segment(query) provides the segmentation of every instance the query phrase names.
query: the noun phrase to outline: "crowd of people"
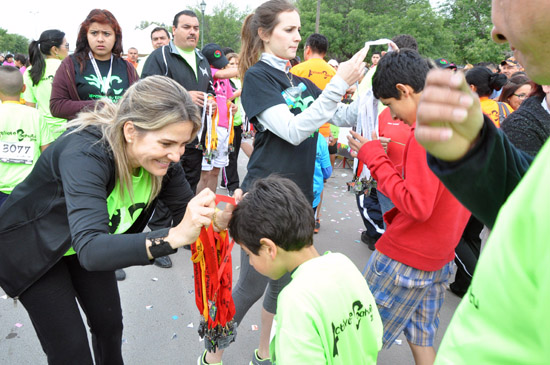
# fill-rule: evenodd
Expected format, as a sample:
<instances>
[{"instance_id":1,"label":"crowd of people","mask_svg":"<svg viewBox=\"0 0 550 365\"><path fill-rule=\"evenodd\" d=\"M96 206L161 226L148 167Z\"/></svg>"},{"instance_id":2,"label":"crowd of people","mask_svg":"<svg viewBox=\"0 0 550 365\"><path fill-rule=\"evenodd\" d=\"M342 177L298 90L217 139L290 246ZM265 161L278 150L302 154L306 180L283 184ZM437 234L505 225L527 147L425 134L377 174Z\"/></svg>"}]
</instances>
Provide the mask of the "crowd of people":
<instances>
[{"instance_id":1,"label":"crowd of people","mask_svg":"<svg viewBox=\"0 0 550 365\"><path fill-rule=\"evenodd\" d=\"M303 60L296 53L302 40L300 14L288 0L268 0L243 20L240 53L213 42L198 50L200 23L194 11L184 10L174 15L171 32L161 26L151 30L152 53L140 59L134 46L123 55L122 28L109 10L93 9L81 24L72 54L64 32L50 28L29 44L28 55L2 55L0 74L0 287L27 310L49 364L122 364L122 312L117 280L125 280L124 268L137 265L173 266L169 255L194 244L205 227L228 232L241 248L240 275L231 295L235 307L234 322L239 325L253 304L263 298L257 350L246 360L253 364L375 364L380 350L389 348L404 333L416 364L539 364L550 359L550 345L544 332L548 297L547 201L546 141L550 133L550 69L547 65L549 26L544 14L550 6L541 0L526 4L510 1L493 2L493 40L510 43L514 52L497 65L490 62L461 66L445 58L429 59L419 54L416 40L406 33L372 43L387 45L387 51L370 53L367 45L348 60L326 60L330 39L317 32L306 37ZM320 232L323 183L330 177L338 150L338 126L353 127L346 141L358 164L354 182L366 185L357 191L357 204L365 225L361 239L372 251L363 275L343 253L319 253L313 243L314 234ZM437 352L433 346L448 285L462 300ZM229 341L198 353L197 364L221 364ZM215 198L219 182L235 202L218 211ZM241 147L250 159L242 180L236 171ZM253 145L241 140L252 133ZM85 327L92 333L91 349Z\"/></svg>"}]
</instances>

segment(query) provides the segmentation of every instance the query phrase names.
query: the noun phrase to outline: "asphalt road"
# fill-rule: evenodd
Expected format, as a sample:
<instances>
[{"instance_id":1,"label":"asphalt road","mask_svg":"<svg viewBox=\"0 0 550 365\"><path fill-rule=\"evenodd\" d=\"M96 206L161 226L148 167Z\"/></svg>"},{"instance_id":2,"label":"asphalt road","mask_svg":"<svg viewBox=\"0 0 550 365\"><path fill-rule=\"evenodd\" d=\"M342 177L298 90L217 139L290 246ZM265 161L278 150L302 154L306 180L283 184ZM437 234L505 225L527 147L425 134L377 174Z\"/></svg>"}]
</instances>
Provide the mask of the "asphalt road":
<instances>
[{"instance_id":1,"label":"asphalt road","mask_svg":"<svg viewBox=\"0 0 550 365\"><path fill-rule=\"evenodd\" d=\"M197 358L204 349L204 344L199 338L197 331L199 316L195 303L192 264L190 260L190 251L180 250L172 258L174 265L172 269L162 269L155 266L131 267L126 269L127 279L119 283L124 319L123 354L126 364L176 364L187 365L196 364ZM321 213L321 230L315 237L314 243L320 253L327 250L345 253L362 271L371 253L367 246L359 241L363 225L356 206L353 194L347 191L346 182L351 179L352 173L349 168L337 167L326 185ZM46 359L27 314L21 304L15 308L12 299L6 298L0 288L0 364L46 364ZM261 301L253 306L239 326L237 340L225 352L224 365L243 365L248 364L258 343ZM415 364L405 339L402 335L391 348L380 352L378 364ZM441 338L460 299L448 290L441 314L440 330L437 337L436 346L440 344ZM233 249L233 281L237 282L240 266L240 249L237 244ZM239 159L241 179L244 175L247 158L242 153ZM227 192L219 189L218 194Z\"/></svg>"}]
</instances>

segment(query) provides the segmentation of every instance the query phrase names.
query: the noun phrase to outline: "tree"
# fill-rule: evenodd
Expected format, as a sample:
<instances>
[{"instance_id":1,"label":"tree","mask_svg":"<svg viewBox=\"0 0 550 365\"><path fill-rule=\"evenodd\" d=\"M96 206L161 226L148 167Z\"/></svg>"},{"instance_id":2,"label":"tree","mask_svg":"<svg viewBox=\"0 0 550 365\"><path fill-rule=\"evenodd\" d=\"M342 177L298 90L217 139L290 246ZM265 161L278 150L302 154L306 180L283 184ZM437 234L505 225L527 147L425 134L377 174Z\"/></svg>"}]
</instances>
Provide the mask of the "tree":
<instances>
[{"instance_id":1,"label":"tree","mask_svg":"<svg viewBox=\"0 0 550 365\"><path fill-rule=\"evenodd\" d=\"M498 62L503 59L507 49L507 45L500 45L492 42L490 33L492 28L491 17L491 0L453 0L446 3L439 8L440 14L444 17L446 26L453 31L454 44L455 62L462 63L475 63L483 61L489 61Z\"/></svg>"},{"instance_id":2,"label":"tree","mask_svg":"<svg viewBox=\"0 0 550 365\"><path fill-rule=\"evenodd\" d=\"M329 38L329 51L327 57L334 58L342 61L348 59L363 46L365 41L392 37L399 34L410 34L418 40L420 54L432 58L445 57L459 64L502 60L506 47L492 42L490 38L491 23L490 18L490 0L450 0L437 9L433 9L428 0L350 0L328 1L320 1L319 32ZM301 15L302 33L304 39L315 31L316 11L319 0L297 0L296 4ZM372 47L374 51L383 51L385 46Z\"/></svg>"},{"instance_id":3,"label":"tree","mask_svg":"<svg viewBox=\"0 0 550 365\"><path fill-rule=\"evenodd\" d=\"M14 53L18 53L27 54L28 50L29 40L25 37L21 35L8 33L6 29L0 28L0 52L7 53L9 52Z\"/></svg>"},{"instance_id":4,"label":"tree","mask_svg":"<svg viewBox=\"0 0 550 365\"><path fill-rule=\"evenodd\" d=\"M221 2L223 3L213 8L213 15L205 15L205 25L202 30L204 33L204 40L205 44L212 43L216 43L223 47L229 47L238 52L240 49L240 36L242 25L246 16L249 12L247 7L244 11L240 11L236 6L231 3ZM195 10L197 14L201 14L200 11Z\"/></svg>"}]
</instances>

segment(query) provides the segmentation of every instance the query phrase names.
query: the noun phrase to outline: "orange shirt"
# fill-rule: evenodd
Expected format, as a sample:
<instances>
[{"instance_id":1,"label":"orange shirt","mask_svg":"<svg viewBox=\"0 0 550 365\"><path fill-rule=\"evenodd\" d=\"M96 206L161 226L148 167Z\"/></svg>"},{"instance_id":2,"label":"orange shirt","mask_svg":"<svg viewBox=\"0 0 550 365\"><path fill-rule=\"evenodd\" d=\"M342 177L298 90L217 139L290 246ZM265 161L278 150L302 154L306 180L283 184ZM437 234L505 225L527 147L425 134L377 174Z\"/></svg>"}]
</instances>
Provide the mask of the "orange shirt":
<instances>
[{"instance_id":1,"label":"orange shirt","mask_svg":"<svg viewBox=\"0 0 550 365\"><path fill-rule=\"evenodd\" d=\"M500 120L505 118L514 111L513 110L510 105L504 102L500 102L504 115L501 118L499 107L499 102L498 102L487 97L480 97L480 101L482 110L482 112L490 118L498 129L500 126Z\"/></svg>"},{"instance_id":2,"label":"orange shirt","mask_svg":"<svg viewBox=\"0 0 550 365\"><path fill-rule=\"evenodd\" d=\"M310 80L318 87L323 90L330 81L336 72L335 69L322 59L316 58L312 58L295 66L289 71L298 76L306 78ZM326 137L330 136L330 123L326 123L319 128L319 133Z\"/></svg>"}]
</instances>

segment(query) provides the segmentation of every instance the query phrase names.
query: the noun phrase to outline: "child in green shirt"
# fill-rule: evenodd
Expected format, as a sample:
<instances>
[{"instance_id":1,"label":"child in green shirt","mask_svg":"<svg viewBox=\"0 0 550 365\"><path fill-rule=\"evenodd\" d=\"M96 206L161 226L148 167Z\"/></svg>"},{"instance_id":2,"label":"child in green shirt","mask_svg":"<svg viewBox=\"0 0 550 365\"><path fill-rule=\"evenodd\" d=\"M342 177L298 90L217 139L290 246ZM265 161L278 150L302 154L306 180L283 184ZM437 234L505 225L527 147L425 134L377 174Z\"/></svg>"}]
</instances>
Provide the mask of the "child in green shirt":
<instances>
[{"instance_id":1,"label":"child in green shirt","mask_svg":"<svg viewBox=\"0 0 550 365\"><path fill-rule=\"evenodd\" d=\"M0 107L0 207L16 185L26 178L31 171L42 151L54 140L47 126L40 117L37 110L20 104L20 94L24 92L25 88L22 75L17 68L10 66L0 66L0 99L2 103Z\"/></svg>"},{"instance_id":2,"label":"child in green shirt","mask_svg":"<svg viewBox=\"0 0 550 365\"><path fill-rule=\"evenodd\" d=\"M257 181L236 208L229 225L230 234L249 256L251 265L260 273L274 280L278 279L287 272L291 272L292 280L279 294L277 306L275 337L271 341L271 360L273 364L375 364L378 352L382 344L382 323L373 297L365 280L355 265L344 254L328 252L321 256L313 246L314 217L310 204L296 184L288 179L280 177L268 177Z\"/></svg>"}]
</instances>

